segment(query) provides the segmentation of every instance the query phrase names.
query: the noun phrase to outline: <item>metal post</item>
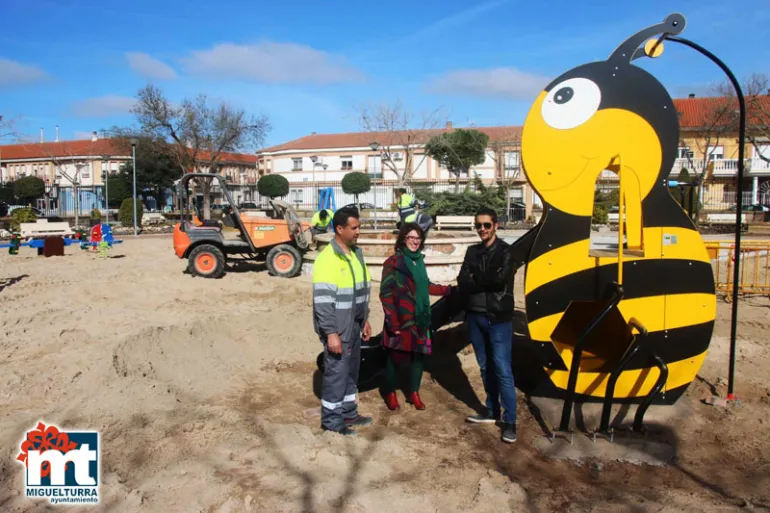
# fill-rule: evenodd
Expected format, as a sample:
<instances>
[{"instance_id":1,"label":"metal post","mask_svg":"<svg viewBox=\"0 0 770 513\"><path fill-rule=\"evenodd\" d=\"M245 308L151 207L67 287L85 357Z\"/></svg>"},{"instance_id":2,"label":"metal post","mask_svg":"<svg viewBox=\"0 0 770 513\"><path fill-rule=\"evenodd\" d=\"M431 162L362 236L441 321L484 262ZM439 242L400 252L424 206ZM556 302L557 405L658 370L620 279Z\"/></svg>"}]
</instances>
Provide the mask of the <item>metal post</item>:
<instances>
[{"instance_id":1,"label":"metal post","mask_svg":"<svg viewBox=\"0 0 770 513\"><path fill-rule=\"evenodd\" d=\"M110 220L109 217L109 198L108 189L109 173L107 160L103 158L102 163L103 163L104 183L105 205L105 211L106 221L108 225Z\"/></svg>"},{"instance_id":2,"label":"metal post","mask_svg":"<svg viewBox=\"0 0 770 513\"><path fill-rule=\"evenodd\" d=\"M132 150L133 172L133 213L134 235L136 238L137 234L137 210L136 175L136 148L137 140L132 138Z\"/></svg>"},{"instance_id":3,"label":"metal post","mask_svg":"<svg viewBox=\"0 0 770 513\"><path fill-rule=\"evenodd\" d=\"M373 161L374 177L372 178L373 182L373 188L374 198L373 202L374 210L374 230L377 231L377 207L376 203L377 198L376 196L377 192L376 185L376 162L377 152L379 147L379 143L375 141L375 142L370 143L370 147L375 153L373 156Z\"/></svg>"},{"instance_id":4,"label":"metal post","mask_svg":"<svg viewBox=\"0 0 770 513\"><path fill-rule=\"evenodd\" d=\"M707 57L720 67L728 77L735 90L739 104L739 141L737 177L737 195L735 241L735 261L733 283L731 328L730 337L730 355L727 400L735 400L734 385L736 346L738 306L738 295L740 279L741 235L743 199L742 195L743 189L746 121L745 100L739 83L729 68L716 56L696 43L686 39L674 36L667 36L666 39L689 46Z\"/></svg>"}]
</instances>

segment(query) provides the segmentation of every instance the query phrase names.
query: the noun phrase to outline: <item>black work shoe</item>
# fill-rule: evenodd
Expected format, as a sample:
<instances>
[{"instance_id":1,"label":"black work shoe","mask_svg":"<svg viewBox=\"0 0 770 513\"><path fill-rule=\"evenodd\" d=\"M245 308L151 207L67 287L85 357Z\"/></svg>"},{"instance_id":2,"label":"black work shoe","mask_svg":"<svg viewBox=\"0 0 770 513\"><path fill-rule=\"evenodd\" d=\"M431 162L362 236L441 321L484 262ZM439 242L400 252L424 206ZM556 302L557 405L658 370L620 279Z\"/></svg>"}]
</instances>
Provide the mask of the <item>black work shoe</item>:
<instances>
[{"instance_id":1,"label":"black work shoe","mask_svg":"<svg viewBox=\"0 0 770 513\"><path fill-rule=\"evenodd\" d=\"M346 436L357 436L356 432L348 427L346 426L339 430L334 430L324 427L321 428L325 431L329 431L340 434Z\"/></svg>"},{"instance_id":2,"label":"black work shoe","mask_svg":"<svg viewBox=\"0 0 770 513\"><path fill-rule=\"evenodd\" d=\"M505 423L502 429L501 438L502 442L511 443L516 442L517 438L517 433L515 424Z\"/></svg>"},{"instance_id":3,"label":"black work shoe","mask_svg":"<svg viewBox=\"0 0 770 513\"><path fill-rule=\"evenodd\" d=\"M497 420L493 417L486 415L475 415L466 417L466 421L470 423L495 423Z\"/></svg>"},{"instance_id":4,"label":"black work shoe","mask_svg":"<svg viewBox=\"0 0 770 513\"><path fill-rule=\"evenodd\" d=\"M346 426L359 426L357 427L372 425L373 421L372 417L362 416L360 415L353 419L345 419L344 422Z\"/></svg>"}]
</instances>

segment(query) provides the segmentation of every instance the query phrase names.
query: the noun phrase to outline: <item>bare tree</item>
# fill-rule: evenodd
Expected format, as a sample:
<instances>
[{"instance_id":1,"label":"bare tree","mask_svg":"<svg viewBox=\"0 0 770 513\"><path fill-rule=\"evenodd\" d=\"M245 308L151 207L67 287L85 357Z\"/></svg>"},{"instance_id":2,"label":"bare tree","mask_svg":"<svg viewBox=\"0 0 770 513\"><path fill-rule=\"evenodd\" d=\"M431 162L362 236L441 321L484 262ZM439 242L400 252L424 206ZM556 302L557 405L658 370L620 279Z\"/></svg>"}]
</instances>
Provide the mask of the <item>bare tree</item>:
<instances>
[{"instance_id":1,"label":"bare tree","mask_svg":"<svg viewBox=\"0 0 770 513\"><path fill-rule=\"evenodd\" d=\"M4 139L14 137L17 135L14 129L14 119L7 119L0 113L0 142Z\"/></svg>"},{"instance_id":2,"label":"bare tree","mask_svg":"<svg viewBox=\"0 0 770 513\"><path fill-rule=\"evenodd\" d=\"M518 182L521 175L521 148L520 131L512 129L502 134L502 136L496 136L494 140L490 141L488 155L495 163L496 175L498 181L506 192L506 215L510 215L511 203L510 191L514 184Z\"/></svg>"},{"instance_id":3,"label":"bare tree","mask_svg":"<svg viewBox=\"0 0 770 513\"><path fill-rule=\"evenodd\" d=\"M84 155L82 151L78 151L70 147L68 143L64 142L57 145L55 153L53 150L46 151L46 156L54 166L55 176L60 176L72 185L73 189L74 204L75 226L79 226L79 219L80 207L79 198L81 177L82 171L88 167L91 163L91 159Z\"/></svg>"},{"instance_id":4,"label":"bare tree","mask_svg":"<svg viewBox=\"0 0 770 513\"><path fill-rule=\"evenodd\" d=\"M180 106L173 105L158 87L149 85L139 90L137 97L137 103L133 110L143 131L157 139L168 142L172 156L185 174L193 170L201 172L205 169L209 172L215 172L222 153L239 152L249 149L254 150L262 145L270 127L267 117L248 115L245 111L223 103L214 106L210 106L206 95L200 95L193 99L184 99ZM203 190L204 218L210 218L210 180L204 180L201 185Z\"/></svg>"},{"instance_id":5,"label":"bare tree","mask_svg":"<svg viewBox=\"0 0 770 513\"><path fill-rule=\"evenodd\" d=\"M420 152L431 135L430 130L435 130L440 124L440 108L419 116L407 110L399 101L392 105L384 104L373 106L362 106L358 108L360 127L366 132L376 133L377 142L382 156L382 165L389 170L397 177L398 185L402 186L410 182L415 172L428 156L424 151ZM399 169L399 161L404 163L403 169ZM396 158L396 154L403 154L402 158Z\"/></svg>"},{"instance_id":6,"label":"bare tree","mask_svg":"<svg viewBox=\"0 0 770 513\"><path fill-rule=\"evenodd\" d=\"M770 139L770 79L764 74L752 74L744 84L743 89L746 104L747 130L747 138L755 149L754 155L765 162L770 163L770 152L762 152L760 147L761 143L767 144Z\"/></svg>"}]
</instances>

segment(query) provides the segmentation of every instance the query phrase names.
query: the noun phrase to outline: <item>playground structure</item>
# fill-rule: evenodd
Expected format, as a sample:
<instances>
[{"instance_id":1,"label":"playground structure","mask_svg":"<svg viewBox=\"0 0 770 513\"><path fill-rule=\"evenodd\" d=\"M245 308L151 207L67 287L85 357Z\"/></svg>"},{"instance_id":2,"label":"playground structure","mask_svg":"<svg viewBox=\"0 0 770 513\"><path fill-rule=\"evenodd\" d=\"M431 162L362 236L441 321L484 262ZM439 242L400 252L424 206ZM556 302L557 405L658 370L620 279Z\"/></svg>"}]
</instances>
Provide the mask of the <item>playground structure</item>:
<instances>
[{"instance_id":1,"label":"playground structure","mask_svg":"<svg viewBox=\"0 0 770 513\"><path fill-rule=\"evenodd\" d=\"M42 220L35 223L20 223L19 232L13 234L10 243L0 244L0 248L9 248L9 254L17 255L21 247L28 247L37 249L39 256L64 256L64 247L76 244L82 249L90 249L96 251L100 251L102 255L115 244L119 244L123 241L114 238L111 227L107 224L100 224L93 227L86 241L84 230L73 231L67 222L50 223Z\"/></svg>"},{"instance_id":2,"label":"playground structure","mask_svg":"<svg viewBox=\"0 0 770 513\"><path fill-rule=\"evenodd\" d=\"M174 251L178 258L189 260L187 269L192 275L208 278L220 278L226 273L227 257L231 255L239 255L248 260L263 260L272 275L289 278L299 275L302 264L302 254L307 250L312 238L309 224L300 221L293 207L285 202L277 200L269 201L274 213L272 217L261 215L241 215L231 196L224 179L221 175L205 173L191 173L183 175L177 185L182 217L174 229ZM227 203L220 219L209 219L193 205L194 195L190 194L189 187L192 182L219 186Z\"/></svg>"},{"instance_id":3,"label":"playground structure","mask_svg":"<svg viewBox=\"0 0 770 513\"><path fill-rule=\"evenodd\" d=\"M570 432L574 402L595 402L603 405L600 425L593 431L611 436L610 415L614 403L638 404L632 430L645 431L643 418L650 404L674 404L694 380L710 345L716 314L716 287L712 256L691 218L669 193L668 176L675 159L679 138L678 116L672 100L663 85L649 73L631 63L639 57L660 58L664 39L684 44L709 57L723 69L735 87L740 106L740 131L734 254L742 257L741 240L742 187L745 135L745 106L740 88L730 70L712 54L696 44L676 36L685 29L685 18L675 13L626 39L606 60L578 66L552 81L535 99L522 129L522 158L528 181L544 201L544 214L537 226L512 245L518 261L525 262L525 305L530 343L543 369L530 395L564 400L560 423L552 432ZM620 186L618 242L600 249L592 248L590 237L596 180L606 169L618 174ZM437 329L462 313L461 299L445 297L434 304L433 329ZM732 287L733 301L728 400L736 399L733 392L738 287ZM740 283L740 257L732 263L733 283ZM370 363L381 360L373 348L365 352Z\"/></svg>"}]
</instances>

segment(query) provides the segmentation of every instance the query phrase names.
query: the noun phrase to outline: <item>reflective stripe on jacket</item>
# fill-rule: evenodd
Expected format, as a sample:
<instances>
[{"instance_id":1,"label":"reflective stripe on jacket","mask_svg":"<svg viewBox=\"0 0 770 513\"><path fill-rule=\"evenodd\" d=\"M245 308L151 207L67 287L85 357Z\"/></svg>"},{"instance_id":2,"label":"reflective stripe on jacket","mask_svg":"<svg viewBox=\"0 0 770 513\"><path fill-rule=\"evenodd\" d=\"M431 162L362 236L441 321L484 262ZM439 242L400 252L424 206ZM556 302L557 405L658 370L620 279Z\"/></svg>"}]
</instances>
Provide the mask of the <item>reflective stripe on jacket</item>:
<instances>
[{"instance_id":1,"label":"reflective stripe on jacket","mask_svg":"<svg viewBox=\"0 0 770 513\"><path fill-rule=\"evenodd\" d=\"M371 278L363 257L362 251L358 247L351 248L351 258L357 258L364 276L357 275L353 277L353 264L334 239L321 251L313 265L313 322L315 331L324 343L328 334L337 333L343 342L352 342L358 337L369 314L369 306Z\"/></svg>"}]
</instances>

